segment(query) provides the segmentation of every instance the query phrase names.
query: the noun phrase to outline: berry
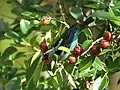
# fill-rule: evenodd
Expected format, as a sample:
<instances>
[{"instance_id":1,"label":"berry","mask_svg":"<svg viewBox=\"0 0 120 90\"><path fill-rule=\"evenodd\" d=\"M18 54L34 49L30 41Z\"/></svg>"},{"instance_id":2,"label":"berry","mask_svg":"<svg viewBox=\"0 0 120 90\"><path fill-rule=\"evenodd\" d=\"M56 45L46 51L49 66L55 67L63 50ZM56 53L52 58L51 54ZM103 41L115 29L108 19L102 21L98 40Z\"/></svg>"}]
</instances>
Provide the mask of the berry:
<instances>
[{"instance_id":1,"label":"berry","mask_svg":"<svg viewBox=\"0 0 120 90\"><path fill-rule=\"evenodd\" d=\"M71 64L75 64L76 62L76 57L72 55L68 56L68 63Z\"/></svg>"},{"instance_id":2,"label":"berry","mask_svg":"<svg viewBox=\"0 0 120 90\"><path fill-rule=\"evenodd\" d=\"M42 52L46 52L48 49L47 45L45 41L45 39L42 43L41 41L40 48Z\"/></svg>"},{"instance_id":3,"label":"berry","mask_svg":"<svg viewBox=\"0 0 120 90\"><path fill-rule=\"evenodd\" d=\"M82 54L83 50L84 49L80 49L77 47L75 47L72 53L72 54L76 56L80 56Z\"/></svg>"},{"instance_id":4,"label":"berry","mask_svg":"<svg viewBox=\"0 0 120 90\"><path fill-rule=\"evenodd\" d=\"M99 55L100 51L100 48L95 45L91 48L91 53L94 57L95 56Z\"/></svg>"},{"instance_id":5,"label":"berry","mask_svg":"<svg viewBox=\"0 0 120 90\"><path fill-rule=\"evenodd\" d=\"M103 38L105 39L103 40L111 41L112 39L112 34L111 33L107 31L106 33L105 31Z\"/></svg>"},{"instance_id":6,"label":"berry","mask_svg":"<svg viewBox=\"0 0 120 90\"><path fill-rule=\"evenodd\" d=\"M100 47L104 49L108 48L110 46L109 42L105 40L101 40L100 43Z\"/></svg>"},{"instance_id":7,"label":"berry","mask_svg":"<svg viewBox=\"0 0 120 90\"><path fill-rule=\"evenodd\" d=\"M42 24L41 22L42 26L46 26L49 22L49 20L46 19L42 20Z\"/></svg>"}]
</instances>

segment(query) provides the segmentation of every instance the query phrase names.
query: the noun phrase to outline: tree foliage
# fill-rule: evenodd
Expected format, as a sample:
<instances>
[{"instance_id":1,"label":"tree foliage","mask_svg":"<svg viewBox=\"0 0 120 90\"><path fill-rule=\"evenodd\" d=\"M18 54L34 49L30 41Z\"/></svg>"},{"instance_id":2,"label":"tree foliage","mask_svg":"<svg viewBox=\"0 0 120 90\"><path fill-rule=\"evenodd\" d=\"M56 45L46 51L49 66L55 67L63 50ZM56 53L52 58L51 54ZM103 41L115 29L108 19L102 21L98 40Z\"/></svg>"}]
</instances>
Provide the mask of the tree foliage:
<instances>
[{"instance_id":1,"label":"tree foliage","mask_svg":"<svg viewBox=\"0 0 120 90\"><path fill-rule=\"evenodd\" d=\"M105 90L109 86L110 82L110 76L114 73L120 71L120 27L120 0L52 0L7 0L6 4L7 3L14 5L12 11L16 16L13 23L7 23L2 19L0 19L0 42L1 46L0 51L0 90L88 90L92 88L91 90ZM100 41L104 39L104 33L107 31L112 34L112 39L108 41L102 42L102 45L107 45L106 48L102 48ZM73 55L74 48L72 48L76 46L83 52L77 56ZM47 48L45 52L42 52L40 45L44 40L48 48ZM71 55L74 56L76 61L75 63L71 62L71 58L67 58ZM69 40L73 40L71 46L67 45ZM74 35L76 29L81 31ZM65 41L59 45L60 41L61 40ZM42 46L44 50L47 47ZM80 28L76 27L80 24ZM46 53L49 53L48 57Z\"/></svg>"}]
</instances>

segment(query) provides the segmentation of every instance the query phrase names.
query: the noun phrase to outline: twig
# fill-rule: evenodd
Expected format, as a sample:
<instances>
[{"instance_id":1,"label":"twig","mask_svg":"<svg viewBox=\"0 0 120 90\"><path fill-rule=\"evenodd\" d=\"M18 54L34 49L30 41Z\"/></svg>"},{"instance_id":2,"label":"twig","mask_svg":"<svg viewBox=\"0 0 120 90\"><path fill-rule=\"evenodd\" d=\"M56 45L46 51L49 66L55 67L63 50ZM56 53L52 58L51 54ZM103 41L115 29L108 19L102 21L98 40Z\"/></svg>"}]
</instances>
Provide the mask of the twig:
<instances>
[{"instance_id":1,"label":"twig","mask_svg":"<svg viewBox=\"0 0 120 90\"><path fill-rule=\"evenodd\" d=\"M90 47L89 45L89 47L86 51L81 54L81 56L85 55L96 43L103 39L103 37L100 38L94 41L91 45Z\"/></svg>"},{"instance_id":2,"label":"twig","mask_svg":"<svg viewBox=\"0 0 120 90\"><path fill-rule=\"evenodd\" d=\"M65 14L63 13L63 9L61 4L60 1L58 2L60 11L64 22L65 22Z\"/></svg>"}]
</instances>

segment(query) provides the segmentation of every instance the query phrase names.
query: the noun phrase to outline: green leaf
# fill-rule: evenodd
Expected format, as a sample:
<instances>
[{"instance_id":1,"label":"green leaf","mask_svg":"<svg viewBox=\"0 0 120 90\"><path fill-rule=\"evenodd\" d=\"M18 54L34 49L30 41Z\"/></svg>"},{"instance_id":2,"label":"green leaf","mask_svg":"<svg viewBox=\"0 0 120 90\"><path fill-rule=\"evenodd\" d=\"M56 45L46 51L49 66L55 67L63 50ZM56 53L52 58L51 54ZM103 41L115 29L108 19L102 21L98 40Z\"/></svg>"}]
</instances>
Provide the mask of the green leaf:
<instances>
[{"instance_id":1,"label":"green leaf","mask_svg":"<svg viewBox=\"0 0 120 90\"><path fill-rule=\"evenodd\" d=\"M2 55L3 58L7 58L12 54L16 52L18 50L14 47L11 46L7 48Z\"/></svg>"},{"instance_id":2,"label":"green leaf","mask_svg":"<svg viewBox=\"0 0 120 90\"><path fill-rule=\"evenodd\" d=\"M36 27L38 27L40 24L41 23L37 20L33 20L31 21L30 22L30 26L31 28Z\"/></svg>"},{"instance_id":3,"label":"green leaf","mask_svg":"<svg viewBox=\"0 0 120 90\"><path fill-rule=\"evenodd\" d=\"M19 52L15 55L14 59L19 59L17 58L25 57L25 52Z\"/></svg>"},{"instance_id":4,"label":"green leaf","mask_svg":"<svg viewBox=\"0 0 120 90\"><path fill-rule=\"evenodd\" d=\"M85 5L85 7L97 9L99 8L99 4L98 3L94 3L94 4Z\"/></svg>"},{"instance_id":5,"label":"green leaf","mask_svg":"<svg viewBox=\"0 0 120 90\"><path fill-rule=\"evenodd\" d=\"M87 40L83 42L82 47L85 49L89 47L91 45L92 41L93 40Z\"/></svg>"},{"instance_id":6,"label":"green leaf","mask_svg":"<svg viewBox=\"0 0 120 90\"><path fill-rule=\"evenodd\" d=\"M32 83L33 83L36 87L39 80L40 80L40 76L43 66L44 62L42 62L42 57L38 57L33 63L31 66L31 67L28 68L27 73L27 86L30 87L28 86ZM32 81L33 81L34 82L32 82Z\"/></svg>"},{"instance_id":7,"label":"green leaf","mask_svg":"<svg viewBox=\"0 0 120 90\"><path fill-rule=\"evenodd\" d=\"M28 16L32 15L32 12L26 11L27 12L22 12L21 15Z\"/></svg>"},{"instance_id":8,"label":"green leaf","mask_svg":"<svg viewBox=\"0 0 120 90\"><path fill-rule=\"evenodd\" d=\"M105 66L103 62L97 57L95 57L95 59L92 65L94 68L100 71L102 70L106 71L105 68Z\"/></svg>"},{"instance_id":9,"label":"green leaf","mask_svg":"<svg viewBox=\"0 0 120 90\"><path fill-rule=\"evenodd\" d=\"M40 60L35 70L33 74L33 81L36 86L37 86L38 81L39 82L42 69L43 69L44 62L40 62L42 60Z\"/></svg>"},{"instance_id":10,"label":"green leaf","mask_svg":"<svg viewBox=\"0 0 120 90\"><path fill-rule=\"evenodd\" d=\"M59 71L56 73L58 82L61 87L62 87L63 83L63 77L61 71Z\"/></svg>"},{"instance_id":11,"label":"green leaf","mask_svg":"<svg viewBox=\"0 0 120 90\"><path fill-rule=\"evenodd\" d=\"M102 80L101 76L99 77L94 81L93 86L93 90L98 90L99 87L101 82L102 82Z\"/></svg>"},{"instance_id":12,"label":"green leaf","mask_svg":"<svg viewBox=\"0 0 120 90\"><path fill-rule=\"evenodd\" d=\"M58 89L59 85L58 86L57 76L54 76L52 79L52 83L55 88Z\"/></svg>"},{"instance_id":13,"label":"green leaf","mask_svg":"<svg viewBox=\"0 0 120 90\"><path fill-rule=\"evenodd\" d=\"M72 18L78 19L82 16L83 16L80 9L75 7L70 7L69 10L70 14L74 17Z\"/></svg>"},{"instance_id":14,"label":"green leaf","mask_svg":"<svg viewBox=\"0 0 120 90\"><path fill-rule=\"evenodd\" d=\"M82 71L80 71L79 76L79 78L88 77L92 77L94 75L95 69L94 68L90 70L90 68L87 69Z\"/></svg>"},{"instance_id":15,"label":"green leaf","mask_svg":"<svg viewBox=\"0 0 120 90\"><path fill-rule=\"evenodd\" d=\"M94 57L90 56L87 57L81 60L78 67L80 71L82 71L90 67L91 66L94 59Z\"/></svg>"},{"instance_id":16,"label":"green leaf","mask_svg":"<svg viewBox=\"0 0 120 90\"><path fill-rule=\"evenodd\" d=\"M5 60L3 63L3 65L8 67L12 67L13 64L11 60Z\"/></svg>"},{"instance_id":17,"label":"green leaf","mask_svg":"<svg viewBox=\"0 0 120 90\"><path fill-rule=\"evenodd\" d=\"M53 20L50 21L50 25L51 24L55 26L57 26L57 24L56 20L51 19Z\"/></svg>"},{"instance_id":18,"label":"green leaf","mask_svg":"<svg viewBox=\"0 0 120 90\"><path fill-rule=\"evenodd\" d=\"M73 79L71 75L69 73L68 77L69 83L73 86L75 87L73 88L77 88Z\"/></svg>"},{"instance_id":19,"label":"green leaf","mask_svg":"<svg viewBox=\"0 0 120 90\"><path fill-rule=\"evenodd\" d=\"M107 87L109 83L109 79L107 75L106 73L101 79L101 76L97 78L93 84L93 90L103 90Z\"/></svg>"},{"instance_id":20,"label":"green leaf","mask_svg":"<svg viewBox=\"0 0 120 90\"><path fill-rule=\"evenodd\" d=\"M108 86L109 82L109 78L108 78L107 74L105 74L102 79L101 83L98 89L99 90L103 90Z\"/></svg>"},{"instance_id":21,"label":"green leaf","mask_svg":"<svg viewBox=\"0 0 120 90\"><path fill-rule=\"evenodd\" d=\"M21 19L20 23L20 27L21 31L23 34L27 34L30 28L30 22L27 20Z\"/></svg>"},{"instance_id":22,"label":"green leaf","mask_svg":"<svg viewBox=\"0 0 120 90\"><path fill-rule=\"evenodd\" d=\"M62 46L61 46L57 49L60 50L65 51L66 52L70 54L71 54L71 52L69 48Z\"/></svg>"},{"instance_id":23,"label":"green leaf","mask_svg":"<svg viewBox=\"0 0 120 90\"><path fill-rule=\"evenodd\" d=\"M53 25L48 25L44 26L41 26L40 29L42 32L46 32L52 29L53 27Z\"/></svg>"},{"instance_id":24,"label":"green leaf","mask_svg":"<svg viewBox=\"0 0 120 90\"><path fill-rule=\"evenodd\" d=\"M120 20L114 15L110 13L105 11L98 10L96 11L92 14L93 17L97 17L105 19L118 21Z\"/></svg>"},{"instance_id":25,"label":"green leaf","mask_svg":"<svg viewBox=\"0 0 120 90\"><path fill-rule=\"evenodd\" d=\"M21 81L20 78L16 77L13 77L15 78L11 78L13 79L8 81L10 82L8 82L4 85L6 90L20 90L20 85Z\"/></svg>"},{"instance_id":26,"label":"green leaf","mask_svg":"<svg viewBox=\"0 0 120 90\"><path fill-rule=\"evenodd\" d=\"M31 66L33 64L34 60L36 60L40 54L40 51L37 52L36 51L32 58L31 62Z\"/></svg>"},{"instance_id":27,"label":"green leaf","mask_svg":"<svg viewBox=\"0 0 120 90\"><path fill-rule=\"evenodd\" d=\"M116 3L115 6L112 7L115 9L120 9L120 1Z\"/></svg>"},{"instance_id":28,"label":"green leaf","mask_svg":"<svg viewBox=\"0 0 120 90\"><path fill-rule=\"evenodd\" d=\"M89 28L85 28L81 31L84 33L88 36L88 37L93 38L93 36L91 30Z\"/></svg>"},{"instance_id":29,"label":"green leaf","mask_svg":"<svg viewBox=\"0 0 120 90\"><path fill-rule=\"evenodd\" d=\"M7 35L14 39L16 39L20 37L19 34L11 30L7 32Z\"/></svg>"},{"instance_id":30,"label":"green leaf","mask_svg":"<svg viewBox=\"0 0 120 90\"><path fill-rule=\"evenodd\" d=\"M110 49L105 49L101 51L100 55L106 54L108 52L112 50Z\"/></svg>"}]
</instances>

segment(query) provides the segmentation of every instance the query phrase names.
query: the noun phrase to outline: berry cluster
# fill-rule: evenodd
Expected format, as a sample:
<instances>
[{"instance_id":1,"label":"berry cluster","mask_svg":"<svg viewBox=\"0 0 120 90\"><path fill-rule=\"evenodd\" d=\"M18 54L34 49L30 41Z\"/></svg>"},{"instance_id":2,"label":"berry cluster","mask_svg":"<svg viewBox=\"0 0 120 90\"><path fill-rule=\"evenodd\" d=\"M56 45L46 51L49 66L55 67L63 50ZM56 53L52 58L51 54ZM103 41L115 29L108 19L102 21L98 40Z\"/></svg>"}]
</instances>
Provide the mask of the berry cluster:
<instances>
[{"instance_id":1,"label":"berry cluster","mask_svg":"<svg viewBox=\"0 0 120 90\"><path fill-rule=\"evenodd\" d=\"M107 32L104 33L103 40L102 39L99 43L99 45L94 45L91 49L91 55L95 56L99 55L100 51L100 48L105 49L109 47L110 45L110 43L109 43L112 39L112 34L111 33L107 31ZM69 55L67 59L68 59L68 63L71 64L75 64L76 62L76 57L81 56L81 55L83 52L83 48L75 47L74 50L73 50L71 55ZM45 53L48 49L48 47L45 40L42 40L44 41L40 43L40 48L43 53ZM45 55L43 59L44 59L46 64L50 64L51 62L51 61L48 57L48 55Z\"/></svg>"},{"instance_id":2,"label":"berry cluster","mask_svg":"<svg viewBox=\"0 0 120 90\"><path fill-rule=\"evenodd\" d=\"M81 55L83 52L83 48L75 47L73 51L72 50L72 55L69 55L68 58L68 63L71 64L75 64L76 62L76 57L81 56Z\"/></svg>"},{"instance_id":3,"label":"berry cluster","mask_svg":"<svg viewBox=\"0 0 120 90\"><path fill-rule=\"evenodd\" d=\"M110 32L106 31L103 36L103 39L101 41L100 39L99 46L95 45L91 48L91 53L94 57L95 56L99 55L100 51L100 48L105 49L109 47L110 45L110 43L109 43L112 39L112 34Z\"/></svg>"}]
</instances>

